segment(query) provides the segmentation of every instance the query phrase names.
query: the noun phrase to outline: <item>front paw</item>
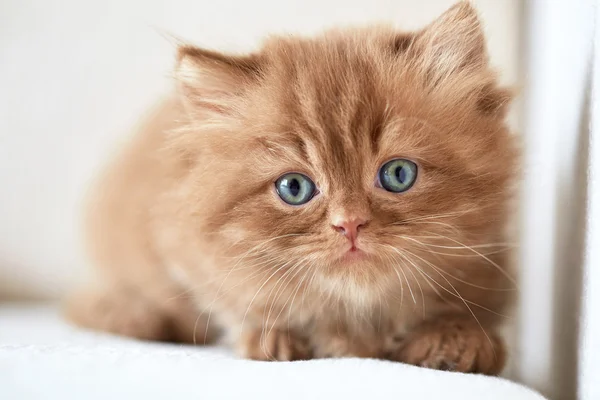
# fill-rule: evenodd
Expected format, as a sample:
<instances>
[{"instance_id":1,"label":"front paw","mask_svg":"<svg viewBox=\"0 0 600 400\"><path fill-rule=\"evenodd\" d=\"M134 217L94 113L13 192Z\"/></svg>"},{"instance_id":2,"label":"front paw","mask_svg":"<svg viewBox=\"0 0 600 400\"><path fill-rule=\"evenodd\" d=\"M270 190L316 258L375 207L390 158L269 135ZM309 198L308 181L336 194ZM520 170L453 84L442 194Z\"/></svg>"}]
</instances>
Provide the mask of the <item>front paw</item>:
<instances>
[{"instance_id":1,"label":"front paw","mask_svg":"<svg viewBox=\"0 0 600 400\"><path fill-rule=\"evenodd\" d=\"M498 375L504 367L506 355L503 342L498 336L491 332L485 332L474 320L466 319L452 319L427 322L418 327L407 335L402 341L399 348L390 354L390 359L410 364L435 369L491 375Z\"/></svg>"},{"instance_id":2,"label":"front paw","mask_svg":"<svg viewBox=\"0 0 600 400\"><path fill-rule=\"evenodd\" d=\"M380 349L377 345L377 340L361 340L358 338L351 338L338 335L331 335L333 336L317 337L314 344L314 358L351 358L355 357L360 358L377 358L380 354Z\"/></svg>"},{"instance_id":3,"label":"front paw","mask_svg":"<svg viewBox=\"0 0 600 400\"><path fill-rule=\"evenodd\" d=\"M256 360L267 361L283 361L304 360L312 358L312 353L307 339L303 338L288 331L275 329L265 328L250 331L242 335L238 343L238 352L242 357Z\"/></svg>"}]
</instances>

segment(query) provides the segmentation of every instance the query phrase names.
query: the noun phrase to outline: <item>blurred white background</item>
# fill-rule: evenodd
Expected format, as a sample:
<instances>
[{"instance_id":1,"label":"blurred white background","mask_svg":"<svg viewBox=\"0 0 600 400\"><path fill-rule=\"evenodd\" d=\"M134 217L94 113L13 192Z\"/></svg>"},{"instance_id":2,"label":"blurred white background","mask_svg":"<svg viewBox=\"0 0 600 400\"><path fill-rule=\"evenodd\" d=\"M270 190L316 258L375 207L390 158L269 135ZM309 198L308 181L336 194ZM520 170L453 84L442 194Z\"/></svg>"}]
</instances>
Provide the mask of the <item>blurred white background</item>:
<instances>
[{"instance_id":1,"label":"blurred white background","mask_svg":"<svg viewBox=\"0 0 600 400\"><path fill-rule=\"evenodd\" d=\"M79 216L81 199L94 173L150 105L171 88L170 74L175 55L171 35L202 46L226 50L251 50L268 33L313 33L327 26L390 22L407 29L421 27L453 4L455 0L252 0L156 0L86 1L2 0L0 10L0 298L56 299L83 278L88 268L80 247ZM501 71L503 81L521 88L524 102L518 101L510 121L518 132L523 132L526 147L524 187L520 220L522 244L518 257L521 280L521 299L514 332L515 358L510 375L558 399L571 399L580 378L600 364L600 360L587 356L577 372L577 338L580 333L586 346L592 346L594 336L588 328L578 331L579 292L583 277L586 187L587 147L586 94L591 82L591 59L595 0L474 0L485 25L492 63ZM598 258L588 249L598 238L598 228L587 233L588 248L587 265ZM589 315L600 306L590 300L583 306Z\"/></svg>"}]
</instances>

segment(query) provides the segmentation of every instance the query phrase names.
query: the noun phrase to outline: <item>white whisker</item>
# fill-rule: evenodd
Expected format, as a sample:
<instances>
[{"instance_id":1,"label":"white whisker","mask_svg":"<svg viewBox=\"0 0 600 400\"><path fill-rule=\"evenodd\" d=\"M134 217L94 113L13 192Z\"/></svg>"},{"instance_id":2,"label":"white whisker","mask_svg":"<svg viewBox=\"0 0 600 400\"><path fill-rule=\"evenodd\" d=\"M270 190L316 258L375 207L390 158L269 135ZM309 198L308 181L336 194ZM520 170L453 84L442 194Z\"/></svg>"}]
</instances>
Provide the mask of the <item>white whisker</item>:
<instances>
[{"instance_id":1,"label":"white whisker","mask_svg":"<svg viewBox=\"0 0 600 400\"><path fill-rule=\"evenodd\" d=\"M486 287L475 284L462 279L444 270L444 269L440 268L439 271L461 283L484 290L495 291L512 291L517 290L514 288L500 288ZM434 252L428 249L429 244L424 243L407 236L395 236L397 237L409 240L423 246L429 253L438 255L443 253ZM463 246L457 248L469 250ZM474 256L479 257L479 254ZM454 254L458 257L459 255Z\"/></svg>"},{"instance_id":2,"label":"white whisker","mask_svg":"<svg viewBox=\"0 0 600 400\"><path fill-rule=\"evenodd\" d=\"M441 289L458 298L464 303L468 303L489 312L502 317L507 317L504 315L496 312L486 307L472 301L465 299L459 295L456 289L445 277L441 275L437 268L433 264L417 255L407 250L403 250L406 252L414 257L415 257L422 261L426 264L434 269L452 288L457 294L453 293L434 279L428 274L422 270L421 271L433 282L438 285Z\"/></svg>"},{"instance_id":3,"label":"white whisker","mask_svg":"<svg viewBox=\"0 0 600 400\"><path fill-rule=\"evenodd\" d=\"M499 265L489 258L483 254L472 248L456 240L446 236L438 234L435 234L440 237L444 238L462 246L463 246L478 255L492 265L512 283L518 288L518 284L515 279L511 276Z\"/></svg>"},{"instance_id":4,"label":"white whisker","mask_svg":"<svg viewBox=\"0 0 600 400\"><path fill-rule=\"evenodd\" d=\"M440 274L440 275L448 284L453 289L456 294L464 304L482 331L489 343L494 353L495 358L496 355L493 343L489 337L487 333L471 308L468 303L458 291L444 276ZM410 254L417 256L410 252L406 251ZM425 275L429 276L428 275L422 271ZM444 287L441 284L440 287ZM434 282L433 278L430 277ZM419 258L421 257L416 256Z\"/></svg>"}]
</instances>

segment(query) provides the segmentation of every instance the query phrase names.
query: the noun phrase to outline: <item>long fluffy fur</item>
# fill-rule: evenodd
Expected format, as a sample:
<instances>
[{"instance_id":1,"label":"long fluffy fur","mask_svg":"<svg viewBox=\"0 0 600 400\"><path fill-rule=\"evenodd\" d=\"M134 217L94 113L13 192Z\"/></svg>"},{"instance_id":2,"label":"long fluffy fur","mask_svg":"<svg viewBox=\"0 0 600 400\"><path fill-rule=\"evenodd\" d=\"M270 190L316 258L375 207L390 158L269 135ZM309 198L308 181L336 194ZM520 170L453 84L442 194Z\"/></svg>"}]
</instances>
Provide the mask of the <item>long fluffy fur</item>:
<instances>
[{"instance_id":1,"label":"long fluffy fur","mask_svg":"<svg viewBox=\"0 0 600 400\"><path fill-rule=\"evenodd\" d=\"M180 47L176 68L177 94L162 103L106 171L91 195L87 221L89 254L102 274L93 288L74 298L68 310L73 319L85 326L146 339L204 342L214 338L213 326L225 331L242 356L260 359L291 359L337 356L379 357L431 367L497 374L504 363L503 345L495 332L514 288L505 253L509 245L504 234L511 191L518 167L514 139L503 121L511 92L499 86L488 62L483 34L475 10L463 1L419 32L400 32L388 27L330 31L313 38L270 38L257 53L241 56L224 55L188 46ZM420 166L417 184L405 194L391 194L375 186L378 167L394 156L412 159ZM289 207L276 196L273 181L290 170L309 175L319 187L319 195L303 207ZM352 263L341 259L346 240L331 227L333 218L359 215L368 221L359 234L359 244L368 256Z\"/></svg>"}]
</instances>

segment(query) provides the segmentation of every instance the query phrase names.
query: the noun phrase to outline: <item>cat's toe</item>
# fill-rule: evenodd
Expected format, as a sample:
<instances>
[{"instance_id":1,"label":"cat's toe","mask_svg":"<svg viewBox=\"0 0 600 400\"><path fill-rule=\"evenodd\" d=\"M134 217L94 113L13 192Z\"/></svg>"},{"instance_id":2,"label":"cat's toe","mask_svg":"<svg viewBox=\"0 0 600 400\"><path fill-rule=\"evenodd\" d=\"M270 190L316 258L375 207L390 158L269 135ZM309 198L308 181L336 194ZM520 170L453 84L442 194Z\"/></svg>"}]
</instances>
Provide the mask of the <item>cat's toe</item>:
<instances>
[{"instance_id":1,"label":"cat's toe","mask_svg":"<svg viewBox=\"0 0 600 400\"><path fill-rule=\"evenodd\" d=\"M256 330L247 333L242 336L238 345L238 351L242 357L256 360L267 361L289 361L310 359L312 356L312 352L308 342L306 339L287 331L274 329Z\"/></svg>"},{"instance_id":2,"label":"cat's toe","mask_svg":"<svg viewBox=\"0 0 600 400\"><path fill-rule=\"evenodd\" d=\"M498 375L502 370L505 363L505 350L502 341L493 332L485 332L476 322L465 319L435 321L424 324L408 335L398 349L390 353L393 360L433 369L472 373L478 373L490 375Z\"/></svg>"}]
</instances>

